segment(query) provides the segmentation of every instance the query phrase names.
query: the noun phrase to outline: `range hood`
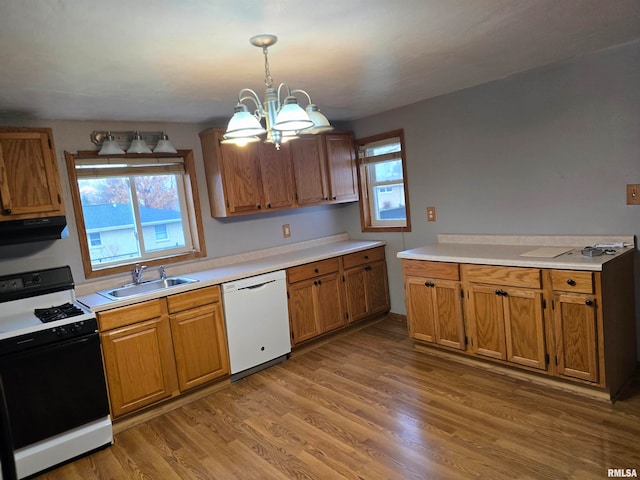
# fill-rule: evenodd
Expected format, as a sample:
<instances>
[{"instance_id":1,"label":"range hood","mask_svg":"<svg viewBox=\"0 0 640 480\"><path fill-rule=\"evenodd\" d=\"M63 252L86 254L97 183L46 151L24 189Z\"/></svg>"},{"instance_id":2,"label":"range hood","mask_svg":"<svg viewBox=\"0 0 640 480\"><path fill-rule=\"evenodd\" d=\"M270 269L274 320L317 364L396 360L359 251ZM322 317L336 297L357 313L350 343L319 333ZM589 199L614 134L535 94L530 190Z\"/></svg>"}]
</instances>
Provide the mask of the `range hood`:
<instances>
[{"instance_id":1,"label":"range hood","mask_svg":"<svg viewBox=\"0 0 640 480\"><path fill-rule=\"evenodd\" d=\"M60 239L62 231L66 226L66 216L54 216L50 217L28 219L5 221L0 222L0 246L28 243L51 240Z\"/></svg>"}]
</instances>

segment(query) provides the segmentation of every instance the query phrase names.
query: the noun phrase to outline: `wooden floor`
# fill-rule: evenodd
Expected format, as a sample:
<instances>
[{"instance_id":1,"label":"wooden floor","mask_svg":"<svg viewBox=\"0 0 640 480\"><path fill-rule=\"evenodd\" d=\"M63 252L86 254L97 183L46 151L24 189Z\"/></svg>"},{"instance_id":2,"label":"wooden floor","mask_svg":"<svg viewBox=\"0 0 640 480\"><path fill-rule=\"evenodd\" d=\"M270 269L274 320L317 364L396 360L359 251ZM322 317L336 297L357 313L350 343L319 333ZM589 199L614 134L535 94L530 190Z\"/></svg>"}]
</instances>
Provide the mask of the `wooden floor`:
<instances>
[{"instance_id":1,"label":"wooden floor","mask_svg":"<svg viewBox=\"0 0 640 480\"><path fill-rule=\"evenodd\" d=\"M323 479L555 479L604 479L609 468L635 468L640 476L640 382L635 382L623 399L611 405L450 362L415 351L407 337L406 324L387 317L380 322L299 355L279 365L253 375L221 391L117 434L111 447L42 475L41 479Z\"/></svg>"}]
</instances>

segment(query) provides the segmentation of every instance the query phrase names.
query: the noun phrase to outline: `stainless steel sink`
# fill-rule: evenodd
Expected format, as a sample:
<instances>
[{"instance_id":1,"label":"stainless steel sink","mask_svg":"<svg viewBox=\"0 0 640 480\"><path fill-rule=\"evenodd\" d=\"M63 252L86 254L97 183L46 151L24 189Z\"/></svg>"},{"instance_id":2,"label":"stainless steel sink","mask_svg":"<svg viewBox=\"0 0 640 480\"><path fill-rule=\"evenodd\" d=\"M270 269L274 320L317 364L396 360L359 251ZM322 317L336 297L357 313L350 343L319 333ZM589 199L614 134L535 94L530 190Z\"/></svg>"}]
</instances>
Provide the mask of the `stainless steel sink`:
<instances>
[{"instance_id":1,"label":"stainless steel sink","mask_svg":"<svg viewBox=\"0 0 640 480\"><path fill-rule=\"evenodd\" d=\"M198 280L185 277L167 277L169 278L145 282L138 284L131 284L105 291L97 292L101 295L109 299L114 300L141 295L147 293L163 290L182 285L197 282Z\"/></svg>"}]
</instances>

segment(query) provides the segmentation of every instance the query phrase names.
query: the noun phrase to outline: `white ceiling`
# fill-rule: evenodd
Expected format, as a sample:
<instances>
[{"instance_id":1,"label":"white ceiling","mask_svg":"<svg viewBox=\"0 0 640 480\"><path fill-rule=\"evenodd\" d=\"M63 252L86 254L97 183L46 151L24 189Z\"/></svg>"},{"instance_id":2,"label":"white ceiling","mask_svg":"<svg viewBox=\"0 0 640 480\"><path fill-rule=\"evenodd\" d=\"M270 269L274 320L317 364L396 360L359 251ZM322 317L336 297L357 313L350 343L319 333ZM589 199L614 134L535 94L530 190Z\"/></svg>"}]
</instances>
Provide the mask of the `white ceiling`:
<instances>
[{"instance_id":1,"label":"white ceiling","mask_svg":"<svg viewBox=\"0 0 640 480\"><path fill-rule=\"evenodd\" d=\"M25 117L29 118L199 122L231 117L240 87L250 87L262 94L264 77L263 52L247 42L255 34L272 33L280 39L268 52L274 83L286 82L293 88L305 88L331 121L355 119L500 78L530 69L640 38L640 0L191 0L3 0L0 4L0 118Z\"/></svg>"}]
</instances>

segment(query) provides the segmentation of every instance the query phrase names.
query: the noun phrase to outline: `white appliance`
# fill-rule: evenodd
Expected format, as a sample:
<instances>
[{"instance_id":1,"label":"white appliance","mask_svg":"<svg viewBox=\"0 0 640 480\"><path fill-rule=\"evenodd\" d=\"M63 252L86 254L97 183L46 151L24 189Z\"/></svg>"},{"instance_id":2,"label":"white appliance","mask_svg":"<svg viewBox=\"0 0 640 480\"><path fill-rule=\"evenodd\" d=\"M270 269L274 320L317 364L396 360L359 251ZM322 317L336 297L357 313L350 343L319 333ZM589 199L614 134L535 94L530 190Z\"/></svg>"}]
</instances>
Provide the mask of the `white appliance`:
<instances>
[{"instance_id":1,"label":"white appliance","mask_svg":"<svg viewBox=\"0 0 640 480\"><path fill-rule=\"evenodd\" d=\"M227 330L232 382L258 371L287 359L291 351L285 271L277 271L222 284L222 288L225 319Z\"/></svg>"},{"instance_id":2,"label":"white appliance","mask_svg":"<svg viewBox=\"0 0 640 480\"><path fill-rule=\"evenodd\" d=\"M0 478L6 480L30 476L89 452L112 444L113 438L96 316L75 300L74 285L70 267L60 267L0 276L0 423L3 427L0 437Z\"/></svg>"}]
</instances>

